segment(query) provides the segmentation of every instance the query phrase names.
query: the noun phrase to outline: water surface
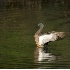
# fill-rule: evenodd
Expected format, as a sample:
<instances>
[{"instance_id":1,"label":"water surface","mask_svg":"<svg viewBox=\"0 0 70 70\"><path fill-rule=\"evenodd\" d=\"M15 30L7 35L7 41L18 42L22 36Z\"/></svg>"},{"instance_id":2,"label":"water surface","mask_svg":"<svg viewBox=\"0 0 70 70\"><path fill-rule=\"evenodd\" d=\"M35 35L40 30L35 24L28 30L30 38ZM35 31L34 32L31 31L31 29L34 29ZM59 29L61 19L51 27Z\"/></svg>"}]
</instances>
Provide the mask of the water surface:
<instances>
[{"instance_id":1,"label":"water surface","mask_svg":"<svg viewBox=\"0 0 70 70\"><path fill-rule=\"evenodd\" d=\"M49 61L51 60L43 59L43 61L37 62L35 62L35 58L33 57L35 57L34 53L36 49L36 45L34 39L34 34L38 29L37 24L39 23L43 23L45 26L43 30L43 34L45 32L54 31L58 31L69 32L70 30L70 12L69 14L70 10L68 10L70 9L66 10L56 7L52 8L44 8L40 9L28 8L20 10L18 9L9 10L5 10L0 12L0 68L26 68L30 69L29 68L33 69L50 68L70 68L70 45L69 40L70 42L70 36L69 36L70 34L67 35L64 39L49 43L48 48L48 53L51 53L56 59Z\"/></svg>"}]
</instances>

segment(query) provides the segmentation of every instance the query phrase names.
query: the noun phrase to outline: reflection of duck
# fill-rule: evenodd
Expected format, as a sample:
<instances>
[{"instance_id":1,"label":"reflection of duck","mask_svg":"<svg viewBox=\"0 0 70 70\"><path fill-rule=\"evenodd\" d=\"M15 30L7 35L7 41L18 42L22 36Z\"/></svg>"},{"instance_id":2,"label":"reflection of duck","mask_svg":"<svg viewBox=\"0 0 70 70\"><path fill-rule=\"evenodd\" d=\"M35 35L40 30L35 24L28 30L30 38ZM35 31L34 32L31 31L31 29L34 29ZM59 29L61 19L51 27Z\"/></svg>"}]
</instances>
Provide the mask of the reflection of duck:
<instances>
[{"instance_id":1,"label":"reflection of duck","mask_svg":"<svg viewBox=\"0 0 70 70\"><path fill-rule=\"evenodd\" d=\"M38 25L40 28L35 34L34 36L37 47L44 47L44 44L50 42L51 41L55 41L60 38L63 38L65 36L65 32L56 32L54 31L46 33L42 35L41 33L44 26L42 23L39 23ZM49 34L48 35L48 33L49 33Z\"/></svg>"},{"instance_id":2,"label":"reflection of duck","mask_svg":"<svg viewBox=\"0 0 70 70\"><path fill-rule=\"evenodd\" d=\"M35 62L40 62L45 60L46 59L49 61L51 61L56 59L55 56L50 53L45 53L45 50L44 52L43 47L37 47L35 53L34 52L35 56Z\"/></svg>"}]
</instances>

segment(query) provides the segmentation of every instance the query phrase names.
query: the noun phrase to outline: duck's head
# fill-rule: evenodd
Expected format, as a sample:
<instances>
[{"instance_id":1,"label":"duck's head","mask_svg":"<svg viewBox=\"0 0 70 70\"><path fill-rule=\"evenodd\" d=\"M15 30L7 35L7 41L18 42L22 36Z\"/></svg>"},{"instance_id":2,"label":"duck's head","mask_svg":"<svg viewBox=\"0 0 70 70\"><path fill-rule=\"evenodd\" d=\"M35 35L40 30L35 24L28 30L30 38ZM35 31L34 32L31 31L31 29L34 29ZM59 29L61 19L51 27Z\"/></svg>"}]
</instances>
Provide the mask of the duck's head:
<instances>
[{"instance_id":1,"label":"duck's head","mask_svg":"<svg viewBox=\"0 0 70 70\"><path fill-rule=\"evenodd\" d=\"M41 23L39 23L38 26L43 27L45 26Z\"/></svg>"}]
</instances>

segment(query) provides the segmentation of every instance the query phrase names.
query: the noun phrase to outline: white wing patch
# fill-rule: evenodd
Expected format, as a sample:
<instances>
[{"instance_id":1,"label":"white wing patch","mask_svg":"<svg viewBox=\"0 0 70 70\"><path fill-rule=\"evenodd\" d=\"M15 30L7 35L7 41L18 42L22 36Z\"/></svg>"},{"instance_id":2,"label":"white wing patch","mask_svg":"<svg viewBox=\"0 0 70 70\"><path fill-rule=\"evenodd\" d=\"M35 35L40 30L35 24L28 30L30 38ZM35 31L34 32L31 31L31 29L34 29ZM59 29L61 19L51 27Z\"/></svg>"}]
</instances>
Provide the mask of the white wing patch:
<instances>
[{"instance_id":1,"label":"white wing patch","mask_svg":"<svg viewBox=\"0 0 70 70\"><path fill-rule=\"evenodd\" d=\"M57 40L57 35L50 33L52 34L44 35L40 36L39 39L39 45L45 44L46 43L50 41L54 41Z\"/></svg>"}]
</instances>

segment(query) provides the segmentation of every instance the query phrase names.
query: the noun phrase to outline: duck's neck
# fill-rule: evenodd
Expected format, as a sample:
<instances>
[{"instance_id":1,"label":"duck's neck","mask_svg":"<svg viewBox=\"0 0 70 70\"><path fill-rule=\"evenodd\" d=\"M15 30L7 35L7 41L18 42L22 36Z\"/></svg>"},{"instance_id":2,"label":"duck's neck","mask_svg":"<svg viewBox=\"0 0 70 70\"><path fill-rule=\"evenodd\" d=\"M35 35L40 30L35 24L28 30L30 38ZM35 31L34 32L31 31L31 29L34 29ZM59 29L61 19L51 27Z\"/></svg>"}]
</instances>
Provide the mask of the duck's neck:
<instances>
[{"instance_id":1,"label":"duck's neck","mask_svg":"<svg viewBox=\"0 0 70 70\"><path fill-rule=\"evenodd\" d=\"M43 27L41 25L39 29L35 34L36 35L40 35L42 31Z\"/></svg>"}]
</instances>

